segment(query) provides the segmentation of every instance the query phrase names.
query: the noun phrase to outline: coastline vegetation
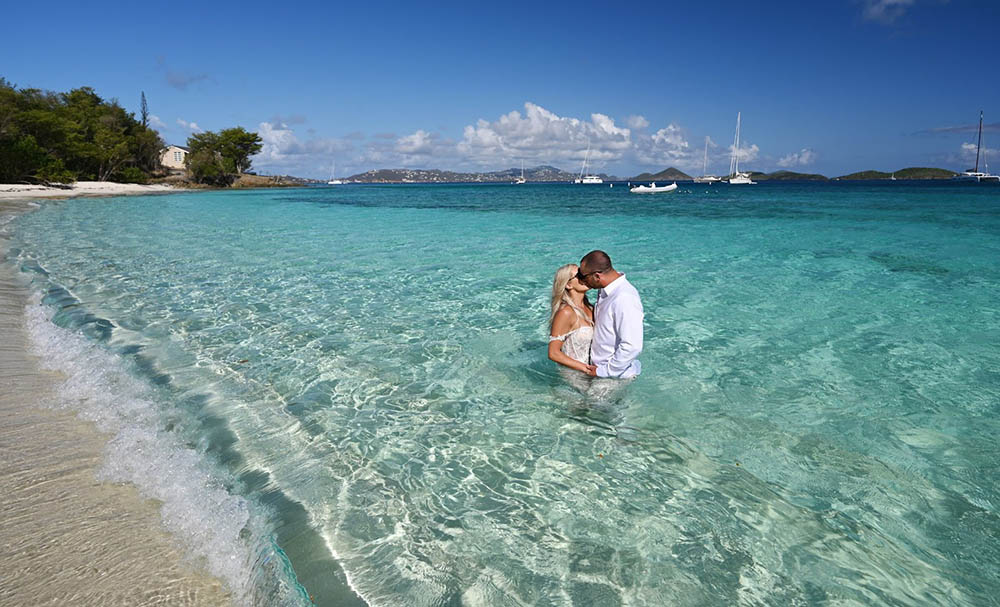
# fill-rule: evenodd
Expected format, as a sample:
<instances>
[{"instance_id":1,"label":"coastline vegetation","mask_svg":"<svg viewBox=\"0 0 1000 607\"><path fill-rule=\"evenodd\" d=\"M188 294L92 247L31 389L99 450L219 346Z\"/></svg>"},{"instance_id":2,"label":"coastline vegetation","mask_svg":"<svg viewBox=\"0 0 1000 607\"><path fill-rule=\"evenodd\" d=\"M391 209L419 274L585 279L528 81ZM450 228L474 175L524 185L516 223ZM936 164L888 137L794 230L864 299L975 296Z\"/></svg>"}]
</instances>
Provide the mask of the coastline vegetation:
<instances>
[{"instance_id":1,"label":"coastline vegetation","mask_svg":"<svg viewBox=\"0 0 1000 607\"><path fill-rule=\"evenodd\" d=\"M66 92L53 92L30 88L19 88L0 76L0 183L68 184L77 181L107 181L144 184L164 175L160 155L166 144L149 123L149 113L145 94L141 93L140 118L124 109L117 99L104 100L91 87L83 87ZM213 186L230 186L251 168L251 156L261 150L261 138L255 133L236 127L214 132L200 132L188 138L187 178L191 183Z\"/></svg>"},{"instance_id":2,"label":"coastline vegetation","mask_svg":"<svg viewBox=\"0 0 1000 607\"><path fill-rule=\"evenodd\" d=\"M69 183L78 180L113 181L136 183L147 183L159 166L159 155L164 143L158 133L149 127L144 93L142 97L143 114L140 120L121 106L117 100L103 100L91 87L83 87L64 93L59 93L29 88L20 89L0 76L0 183Z\"/></svg>"},{"instance_id":3,"label":"coastline vegetation","mask_svg":"<svg viewBox=\"0 0 1000 607\"><path fill-rule=\"evenodd\" d=\"M830 179L823 175L819 174L800 173L786 170L780 170L771 173L755 172L751 172L751 179L759 181L825 181Z\"/></svg>"},{"instance_id":4,"label":"coastline vegetation","mask_svg":"<svg viewBox=\"0 0 1000 607\"><path fill-rule=\"evenodd\" d=\"M838 177L839 180L868 180L889 179L893 177L897 179L949 179L957 174L955 172L946 169L923 167L909 167L891 173L872 170L858 172Z\"/></svg>"},{"instance_id":5,"label":"coastline vegetation","mask_svg":"<svg viewBox=\"0 0 1000 607\"><path fill-rule=\"evenodd\" d=\"M219 186L230 186L251 167L250 157L262 149L262 140L257 133L245 131L241 126L223 130L217 133L208 131L195 134L188 138L187 143L189 150L186 160L187 167L191 178L196 183Z\"/></svg>"}]
</instances>

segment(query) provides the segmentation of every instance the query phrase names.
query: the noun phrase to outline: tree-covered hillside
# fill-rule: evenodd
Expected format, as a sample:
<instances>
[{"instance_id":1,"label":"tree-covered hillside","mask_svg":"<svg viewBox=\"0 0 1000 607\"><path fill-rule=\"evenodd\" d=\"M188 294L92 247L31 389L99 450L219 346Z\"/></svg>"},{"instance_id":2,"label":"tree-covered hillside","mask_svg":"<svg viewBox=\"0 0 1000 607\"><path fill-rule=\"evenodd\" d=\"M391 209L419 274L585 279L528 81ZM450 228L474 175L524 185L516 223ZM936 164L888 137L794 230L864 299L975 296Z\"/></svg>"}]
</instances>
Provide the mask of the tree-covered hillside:
<instances>
[{"instance_id":1,"label":"tree-covered hillside","mask_svg":"<svg viewBox=\"0 0 1000 607\"><path fill-rule=\"evenodd\" d=\"M145 182L158 167L163 142L157 133L144 120L138 120L115 100L103 100L92 88L84 87L64 93L58 93L28 88L20 89L0 77L0 182L70 182L78 180Z\"/></svg>"},{"instance_id":2,"label":"tree-covered hillside","mask_svg":"<svg viewBox=\"0 0 1000 607\"><path fill-rule=\"evenodd\" d=\"M868 170L849 174L836 178L842 180L867 180L890 179L894 177L898 179L948 179L954 176L956 173L950 170L937 168L919 167L911 167L898 170L892 173L873 170Z\"/></svg>"},{"instance_id":3,"label":"tree-covered hillside","mask_svg":"<svg viewBox=\"0 0 1000 607\"><path fill-rule=\"evenodd\" d=\"M694 178L673 167L670 167L654 174L646 172L631 178L632 181L689 181Z\"/></svg>"}]
</instances>

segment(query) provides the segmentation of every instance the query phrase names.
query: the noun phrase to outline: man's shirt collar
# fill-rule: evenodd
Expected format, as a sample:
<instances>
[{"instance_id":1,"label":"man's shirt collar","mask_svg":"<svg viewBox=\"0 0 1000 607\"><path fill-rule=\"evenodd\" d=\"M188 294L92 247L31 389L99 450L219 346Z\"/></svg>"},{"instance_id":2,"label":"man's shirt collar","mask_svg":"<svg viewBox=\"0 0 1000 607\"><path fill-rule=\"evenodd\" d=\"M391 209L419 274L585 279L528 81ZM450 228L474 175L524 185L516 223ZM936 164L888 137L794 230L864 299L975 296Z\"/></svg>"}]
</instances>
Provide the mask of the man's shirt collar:
<instances>
[{"instance_id":1,"label":"man's shirt collar","mask_svg":"<svg viewBox=\"0 0 1000 607\"><path fill-rule=\"evenodd\" d=\"M600 297L606 297L612 295L624 282L625 274L621 273L616 279L600 290Z\"/></svg>"}]
</instances>

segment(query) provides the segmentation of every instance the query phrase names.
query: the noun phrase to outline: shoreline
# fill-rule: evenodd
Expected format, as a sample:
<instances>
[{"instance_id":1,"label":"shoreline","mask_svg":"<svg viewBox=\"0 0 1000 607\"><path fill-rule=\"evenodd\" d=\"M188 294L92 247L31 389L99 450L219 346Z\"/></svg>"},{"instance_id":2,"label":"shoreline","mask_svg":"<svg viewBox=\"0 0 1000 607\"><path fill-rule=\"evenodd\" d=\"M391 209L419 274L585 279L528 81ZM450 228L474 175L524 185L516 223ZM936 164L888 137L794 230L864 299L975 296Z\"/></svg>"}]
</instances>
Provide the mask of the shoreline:
<instances>
[{"instance_id":1,"label":"shoreline","mask_svg":"<svg viewBox=\"0 0 1000 607\"><path fill-rule=\"evenodd\" d=\"M10 242L0 233L0 460L0 542L4 547L0 562L0 604L28 604L231 605L232 597L221 581L207 573L179 547L179 543L161 526L160 503L141 496L136 486L98 481L97 476L108 437L71 411L47 407L64 378L59 373L43 370L32 351L23 316L31 293L5 258ZM6 219L38 207L32 198L123 195L178 191L168 186L138 186L132 183L126 188L82 188L71 191L37 187L11 192L0 186L0 215Z\"/></svg>"},{"instance_id":2,"label":"shoreline","mask_svg":"<svg viewBox=\"0 0 1000 607\"><path fill-rule=\"evenodd\" d=\"M146 185L108 182L101 182L83 181L77 182L66 188L47 186L23 184L0 184L0 201L38 199L112 196L154 194L181 192L186 190L163 184Z\"/></svg>"}]
</instances>

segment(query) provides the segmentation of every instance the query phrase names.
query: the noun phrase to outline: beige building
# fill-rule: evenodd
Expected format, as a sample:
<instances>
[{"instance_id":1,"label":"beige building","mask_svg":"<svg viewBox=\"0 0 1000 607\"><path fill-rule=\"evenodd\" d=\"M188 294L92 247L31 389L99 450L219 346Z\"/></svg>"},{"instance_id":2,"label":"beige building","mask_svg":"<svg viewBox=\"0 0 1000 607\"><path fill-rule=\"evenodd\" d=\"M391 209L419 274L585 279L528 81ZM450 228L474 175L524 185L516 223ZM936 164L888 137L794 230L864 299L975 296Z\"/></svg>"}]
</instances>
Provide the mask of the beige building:
<instances>
[{"instance_id":1,"label":"beige building","mask_svg":"<svg viewBox=\"0 0 1000 607\"><path fill-rule=\"evenodd\" d=\"M188 153L188 148L174 145L168 145L161 153L160 162L163 167L171 169L185 169L185 160Z\"/></svg>"}]
</instances>

